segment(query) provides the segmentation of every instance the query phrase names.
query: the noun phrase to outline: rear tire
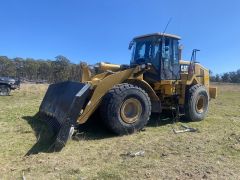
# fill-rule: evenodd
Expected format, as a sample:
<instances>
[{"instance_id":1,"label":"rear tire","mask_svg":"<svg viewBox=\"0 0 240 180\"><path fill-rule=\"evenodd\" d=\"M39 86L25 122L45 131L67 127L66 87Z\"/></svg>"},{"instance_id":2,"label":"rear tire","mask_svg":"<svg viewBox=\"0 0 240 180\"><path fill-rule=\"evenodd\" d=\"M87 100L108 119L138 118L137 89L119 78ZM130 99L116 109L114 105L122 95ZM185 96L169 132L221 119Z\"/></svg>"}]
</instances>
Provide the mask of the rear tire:
<instances>
[{"instance_id":1,"label":"rear tire","mask_svg":"<svg viewBox=\"0 0 240 180\"><path fill-rule=\"evenodd\" d=\"M209 99L209 95L205 87L205 86L198 84L191 87L190 88L187 92L186 96L185 115L186 120L191 121L199 121L203 120L206 116L208 112Z\"/></svg>"},{"instance_id":2,"label":"rear tire","mask_svg":"<svg viewBox=\"0 0 240 180\"><path fill-rule=\"evenodd\" d=\"M10 92L10 90L9 86L5 85L0 85L0 96L9 96Z\"/></svg>"},{"instance_id":3,"label":"rear tire","mask_svg":"<svg viewBox=\"0 0 240 180\"><path fill-rule=\"evenodd\" d=\"M136 86L127 83L123 83L115 86L104 96L100 109L101 114L103 121L110 130L115 133L119 135L131 134L142 129L147 123L151 114L151 102L149 97L147 93L142 89Z\"/></svg>"}]
</instances>

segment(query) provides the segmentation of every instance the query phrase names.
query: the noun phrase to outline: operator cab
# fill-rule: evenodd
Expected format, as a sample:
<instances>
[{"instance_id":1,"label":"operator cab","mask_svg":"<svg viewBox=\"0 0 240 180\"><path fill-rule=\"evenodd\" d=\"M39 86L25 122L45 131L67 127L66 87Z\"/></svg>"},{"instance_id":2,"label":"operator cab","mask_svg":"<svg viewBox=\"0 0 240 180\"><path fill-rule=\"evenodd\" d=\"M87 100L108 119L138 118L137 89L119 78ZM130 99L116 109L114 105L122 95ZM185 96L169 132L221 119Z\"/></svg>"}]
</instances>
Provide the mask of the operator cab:
<instances>
[{"instance_id":1,"label":"operator cab","mask_svg":"<svg viewBox=\"0 0 240 180\"><path fill-rule=\"evenodd\" d=\"M169 34L155 33L156 34L151 34L137 37L132 40L128 48L133 50L132 51L131 66L150 63L152 66L152 68L144 74L144 78L151 82L156 82L162 80L176 80L180 79L179 48L179 43L180 37L173 35Z\"/></svg>"}]
</instances>

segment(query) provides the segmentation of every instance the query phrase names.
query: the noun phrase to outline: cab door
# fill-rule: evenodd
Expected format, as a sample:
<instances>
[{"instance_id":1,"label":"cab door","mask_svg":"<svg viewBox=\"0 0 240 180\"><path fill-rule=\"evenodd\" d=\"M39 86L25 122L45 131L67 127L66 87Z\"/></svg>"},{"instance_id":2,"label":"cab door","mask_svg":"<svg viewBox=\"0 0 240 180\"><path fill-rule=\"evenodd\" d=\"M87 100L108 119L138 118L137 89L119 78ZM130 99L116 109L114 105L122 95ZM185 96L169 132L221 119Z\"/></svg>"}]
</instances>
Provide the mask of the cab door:
<instances>
[{"instance_id":1,"label":"cab door","mask_svg":"<svg viewBox=\"0 0 240 180\"><path fill-rule=\"evenodd\" d=\"M180 79L180 70L179 59L178 52L179 54L178 45L178 40L173 38L164 37L162 41L162 47L161 66L160 70L161 74L161 80L176 80Z\"/></svg>"}]
</instances>

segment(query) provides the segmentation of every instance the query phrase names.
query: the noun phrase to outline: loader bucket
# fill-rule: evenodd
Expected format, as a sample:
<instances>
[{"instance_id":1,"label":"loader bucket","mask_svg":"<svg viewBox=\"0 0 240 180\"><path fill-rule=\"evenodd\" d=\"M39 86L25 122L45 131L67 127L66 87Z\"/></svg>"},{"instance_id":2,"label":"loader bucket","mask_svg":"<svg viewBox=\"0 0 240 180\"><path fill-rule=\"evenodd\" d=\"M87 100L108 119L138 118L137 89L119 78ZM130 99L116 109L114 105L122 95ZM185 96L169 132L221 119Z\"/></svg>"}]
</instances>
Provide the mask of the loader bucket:
<instances>
[{"instance_id":1,"label":"loader bucket","mask_svg":"<svg viewBox=\"0 0 240 180\"><path fill-rule=\"evenodd\" d=\"M52 127L53 131L56 135L56 139L55 143L56 149L62 150L68 139L71 132L76 125L76 121L79 116L81 111L85 106L90 95L90 85L88 84L76 82L66 81L67 82L58 83L50 85L41 104L39 109L40 113L44 115L44 120Z\"/></svg>"}]
</instances>

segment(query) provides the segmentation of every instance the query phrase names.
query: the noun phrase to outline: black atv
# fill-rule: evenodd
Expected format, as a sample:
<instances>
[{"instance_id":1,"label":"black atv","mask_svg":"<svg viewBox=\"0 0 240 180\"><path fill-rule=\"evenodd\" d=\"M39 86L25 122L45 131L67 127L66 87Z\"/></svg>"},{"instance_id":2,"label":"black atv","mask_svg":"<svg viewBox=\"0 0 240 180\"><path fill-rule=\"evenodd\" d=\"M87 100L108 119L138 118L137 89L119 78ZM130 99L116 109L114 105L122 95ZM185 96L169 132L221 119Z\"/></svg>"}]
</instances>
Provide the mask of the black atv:
<instances>
[{"instance_id":1,"label":"black atv","mask_svg":"<svg viewBox=\"0 0 240 180\"><path fill-rule=\"evenodd\" d=\"M7 96L9 95L11 90L16 90L14 89L20 88L20 80L16 80L8 77L0 77L0 96Z\"/></svg>"}]
</instances>

